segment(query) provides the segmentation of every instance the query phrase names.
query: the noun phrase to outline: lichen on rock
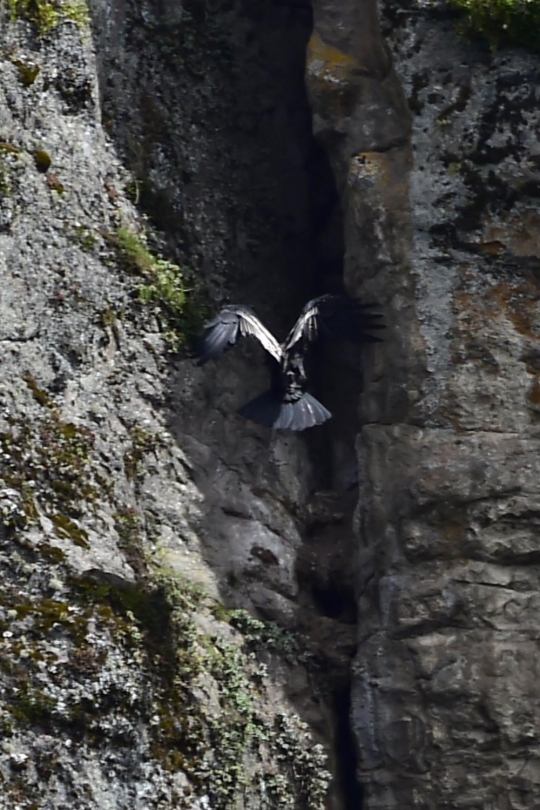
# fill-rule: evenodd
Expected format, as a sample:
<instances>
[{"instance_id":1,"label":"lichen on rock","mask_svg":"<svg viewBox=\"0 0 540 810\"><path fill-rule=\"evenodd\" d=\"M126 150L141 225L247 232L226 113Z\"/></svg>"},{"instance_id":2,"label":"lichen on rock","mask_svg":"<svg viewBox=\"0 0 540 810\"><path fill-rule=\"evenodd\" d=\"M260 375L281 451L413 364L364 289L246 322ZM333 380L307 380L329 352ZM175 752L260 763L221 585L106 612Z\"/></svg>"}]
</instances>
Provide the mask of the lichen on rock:
<instances>
[{"instance_id":1,"label":"lichen on rock","mask_svg":"<svg viewBox=\"0 0 540 810\"><path fill-rule=\"evenodd\" d=\"M2 7L0 115L0 344L4 355L0 392L0 655L1 799L8 807L64 806L131 808L325 807L332 775L331 677L325 681L304 615L297 605L296 552L302 540L296 518L310 492L308 453L301 444L269 443L252 428L238 434L233 407L227 419L217 420L204 377L181 352L171 356L166 339L172 321L182 339L197 326L193 315L242 287L272 312L282 286L295 288L291 268L304 266L306 239L307 186L304 167L310 121L302 88L302 51L310 22L305 10L266 8L265 13L293 42L284 70L297 83L284 101L272 61L276 46L258 21L259 7L227 26L231 11L224 2L218 24L195 3L179 21L178 8L150 11L127 6L100 26L102 7L95 3L93 34L71 4L17 3ZM242 43L254 33L264 40L254 79ZM240 353L238 369L218 372L230 388L245 385L248 362ZM333 665L349 658L350 634L344 631ZM231 103L244 96L234 82L245 82L251 102ZM222 168L228 149L239 171ZM263 77L271 89L259 93ZM335 627L328 619L325 639Z\"/></svg>"}]
</instances>

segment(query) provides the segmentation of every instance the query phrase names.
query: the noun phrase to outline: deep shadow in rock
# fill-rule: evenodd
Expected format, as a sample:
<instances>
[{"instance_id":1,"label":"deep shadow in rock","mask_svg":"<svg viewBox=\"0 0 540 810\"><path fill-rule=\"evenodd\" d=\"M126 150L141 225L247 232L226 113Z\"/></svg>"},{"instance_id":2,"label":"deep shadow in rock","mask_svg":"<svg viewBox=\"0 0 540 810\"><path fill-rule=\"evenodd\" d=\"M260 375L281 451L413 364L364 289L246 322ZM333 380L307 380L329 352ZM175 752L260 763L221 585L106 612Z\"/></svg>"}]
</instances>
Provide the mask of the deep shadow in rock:
<instances>
[{"instance_id":1,"label":"deep shadow in rock","mask_svg":"<svg viewBox=\"0 0 540 810\"><path fill-rule=\"evenodd\" d=\"M362 790L358 781L356 774L358 760L357 749L350 723L351 701L351 687L350 682L341 690L336 691L334 698L334 713L336 725L336 748L337 776L341 789L344 810L362 810L363 804Z\"/></svg>"},{"instance_id":2,"label":"deep shadow in rock","mask_svg":"<svg viewBox=\"0 0 540 810\"><path fill-rule=\"evenodd\" d=\"M124 17L107 14L105 4L95 0L93 18L104 119L122 160L134 177L133 200L162 236L161 253L189 269L203 286L210 312L231 301L251 305L278 339L282 339L311 295L342 291L343 227L338 197L325 152L314 142L304 82L305 47L311 31L311 12L307 4L243 0L237 7L223 0L209 6L190 0L180 6L167 2L143 8L134 2L126 7ZM188 358L172 358L168 370L168 427L192 466L193 477L203 496L201 525L197 527L205 560L214 573L225 605L244 608L290 629L300 628L317 645L331 645L336 625L344 626L337 656L329 663L330 693L348 679L348 662L354 651L354 618L349 597L337 605L339 572L328 587L310 581L305 595L296 560L305 541L306 519L315 492L328 491L345 500L345 526L350 523L355 485L354 436L357 429L356 405L361 385L360 357L354 348L330 347L315 357L314 388L335 415L329 426L302 435L268 431L238 417L235 410L269 386L269 377L260 348L246 343L219 362L197 370ZM343 528L338 546L343 567L350 569L353 539L350 528ZM297 697L299 714L310 715L309 696ZM332 700L327 701L323 725L333 711ZM343 719L336 721L343 737Z\"/></svg>"}]
</instances>

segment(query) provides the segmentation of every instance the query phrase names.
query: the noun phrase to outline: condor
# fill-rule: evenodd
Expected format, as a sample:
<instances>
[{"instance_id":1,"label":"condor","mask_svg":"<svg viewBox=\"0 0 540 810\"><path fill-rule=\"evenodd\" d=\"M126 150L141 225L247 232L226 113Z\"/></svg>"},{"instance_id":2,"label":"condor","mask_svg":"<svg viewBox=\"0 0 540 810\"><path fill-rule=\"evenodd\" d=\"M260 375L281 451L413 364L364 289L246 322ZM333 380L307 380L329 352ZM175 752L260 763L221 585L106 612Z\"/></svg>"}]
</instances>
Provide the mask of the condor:
<instances>
[{"instance_id":1,"label":"condor","mask_svg":"<svg viewBox=\"0 0 540 810\"><path fill-rule=\"evenodd\" d=\"M299 431L324 423L333 415L307 391L308 381L304 363L309 350L318 338L360 342L379 342L379 338L369 333L384 328L381 314L374 311L376 304L362 304L343 295L323 295L308 302L284 342L280 344L264 326L249 307L241 305L228 305L212 320L207 323L195 346L198 366L219 357L234 345L241 336L254 336L273 359L271 388L242 407L239 412L242 416L266 427Z\"/></svg>"}]
</instances>

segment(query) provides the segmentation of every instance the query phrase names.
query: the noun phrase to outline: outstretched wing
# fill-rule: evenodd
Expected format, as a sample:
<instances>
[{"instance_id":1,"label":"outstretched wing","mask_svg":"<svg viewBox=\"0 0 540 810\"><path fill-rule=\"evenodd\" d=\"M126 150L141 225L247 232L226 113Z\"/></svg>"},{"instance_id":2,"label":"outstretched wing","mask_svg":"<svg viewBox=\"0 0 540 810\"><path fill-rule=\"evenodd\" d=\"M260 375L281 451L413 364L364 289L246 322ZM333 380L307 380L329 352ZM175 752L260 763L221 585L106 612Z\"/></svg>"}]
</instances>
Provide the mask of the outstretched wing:
<instances>
[{"instance_id":1,"label":"outstretched wing","mask_svg":"<svg viewBox=\"0 0 540 810\"><path fill-rule=\"evenodd\" d=\"M209 360L219 357L234 345L240 336L252 336L258 339L264 348L268 352L279 362L282 356L282 348L270 332L264 327L255 314L250 308L242 305L228 305L212 320L206 324L203 332L196 342L195 351L198 358L197 365L202 365Z\"/></svg>"},{"instance_id":2,"label":"outstretched wing","mask_svg":"<svg viewBox=\"0 0 540 810\"><path fill-rule=\"evenodd\" d=\"M375 311L377 304L363 304L344 295L323 295L308 302L302 311L294 327L290 332L284 345L284 350L288 351L296 344L301 341L312 343L320 336L324 336L332 340L346 340L360 342L380 342L380 338L370 333L384 328L383 318L382 314Z\"/></svg>"}]
</instances>

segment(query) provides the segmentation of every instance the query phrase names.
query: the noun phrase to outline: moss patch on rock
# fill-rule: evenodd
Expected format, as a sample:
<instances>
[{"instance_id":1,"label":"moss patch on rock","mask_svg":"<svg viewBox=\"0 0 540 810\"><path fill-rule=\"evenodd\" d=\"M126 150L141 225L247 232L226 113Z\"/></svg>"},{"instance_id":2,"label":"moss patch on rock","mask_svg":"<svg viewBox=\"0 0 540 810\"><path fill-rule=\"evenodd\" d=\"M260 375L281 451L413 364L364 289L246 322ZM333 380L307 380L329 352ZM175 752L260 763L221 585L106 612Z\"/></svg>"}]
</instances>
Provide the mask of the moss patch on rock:
<instances>
[{"instance_id":1,"label":"moss patch on rock","mask_svg":"<svg viewBox=\"0 0 540 810\"><path fill-rule=\"evenodd\" d=\"M486 38L492 47L496 48L505 43L522 46L536 50L540 50L540 0L451 0L452 4L463 10L466 14L466 23L464 27L467 32L479 34Z\"/></svg>"},{"instance_id":2,"label":"moss patch on rock","mask_svg":"<svg viewBox=\"0 0 540 810\"><path fill-rule=\"evenodd\" d=\"M39 32L43 36L63 22L69 20L84 28L88 28L90 21L88 7L84 0L68 0L64 2L60 0L8 0L8 6L13 20L20 18L28 20L35 24Z\"/></svg>"},{"instance_id":3,"label":"moss patch on rock","mask_svg":"<svg viewBox=\"0 0 540 810\"><path fill-rule=\"evenodd\" d=\"M137 286L139 300L151 307L158 320L162 323L164 336L170 348L175 352L185 344L189 336L200 329L206 315L203 290L191 271L156 255L150 251L145 234L136 232L127 228L118 228L117 233L107 235L107 240L114 250L118 264L125 270L142 278L142 283Z\"/></svg>"},{"instance_id":4,"label":"moss patch on rock","mask_svg":"<svg viewBox=\"0 0 540 810\"><path fill-rule=\"evenodd\" d=\"M184 772L192 795L207 796L214 810L226 810L241 806L245 789L258 796L261 808L323 810L329 781L324 752L305 724L281 704L277 710L268 700L269 672L243 635L212 615L212 599L200 588L169 571L158 571L141 582L131 582L96 570L83 575L69 574L61 585L61 593L51 598L34 593L20 580L15 588L6 584L0 588L0 671L9 696L0 708L0 723L7 738L21 729L36 727L56 736L67 733L82 745L98 750L112 741L123 751L137 750L137 757L157 762L166 773Z\"/></svg>"},{"instance_id":5,"label":"moss patch on rock","mask_svg":"<svg viewBox=\"0 0 540 810\"><path fill-rule=\"evenodd\" d=\"M81 511L88 502L93 502L99 494L107 489L106 484L97 474L89 458L93 448L94 436L88 428L62 420L54 409L49 410L47 395L40 390L32 377L29 383L33 393L47 409L43 417L34 421L23 418L10 418L9 429L0 433L0 450L3 462L0 477L0 484L18 493L21 499L24 522L33 523L40 512L46 513L63 536L72 532L77 544L82 544L83 536L75 521L81 517Z\"/></svg>"},{"instance_id":6,"label":"moss patch on rock","mask_svg":"<svg viewBox=\"0 0 540 810\"><path fill-rule=\"evenodd\" d=\"M170 628L174 654L174 674L159 715L157 747L172 767L181 766L210 799L212 806L220 810L239 806L245 785L250 785L250 795L259 791L262 807L291 808L300 806L315 810L324 807L329 778L324 751L316 742L308 728L296 715L269 711L265 693L269 677L267 668L253 648L253 643L262 639L277 638L274 626L251 618L242 611L232 611L228 617L222 612L217 622L215 603L199 588L171 573L160 572L155 581L165 594L170 610ZM285 644L280 634L279 647Z\"/></svg>"}]
</instances>

